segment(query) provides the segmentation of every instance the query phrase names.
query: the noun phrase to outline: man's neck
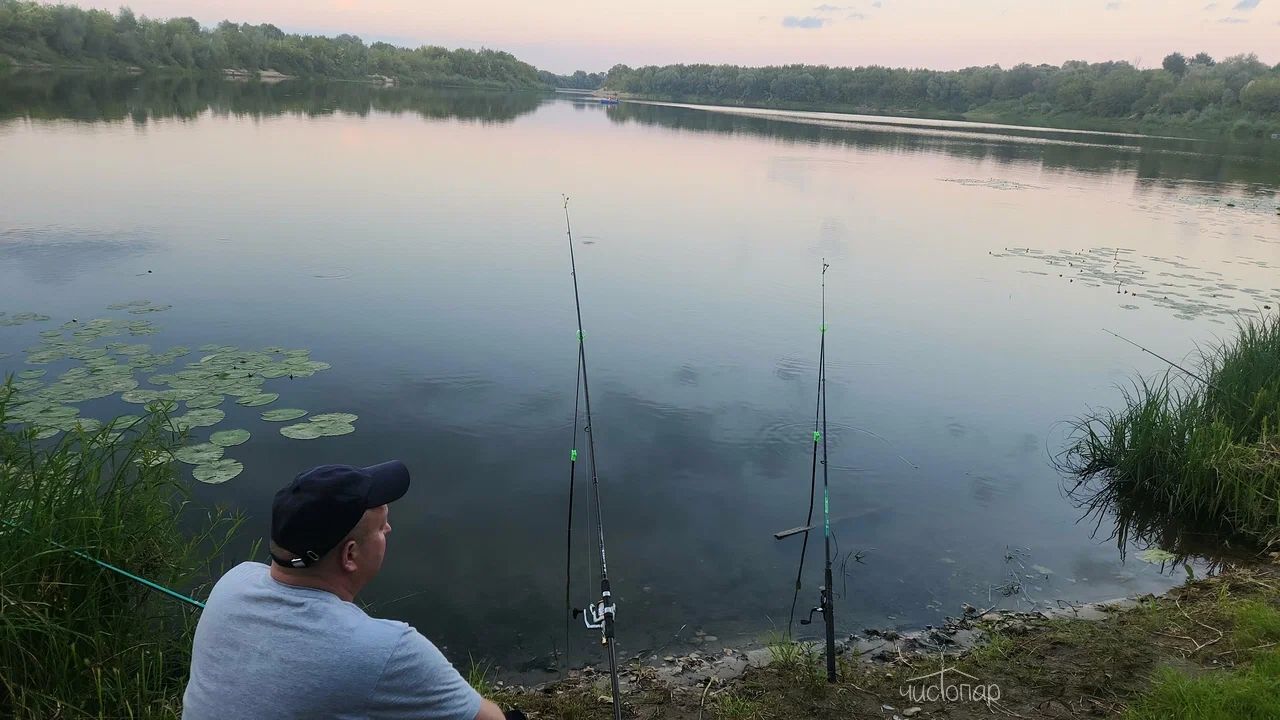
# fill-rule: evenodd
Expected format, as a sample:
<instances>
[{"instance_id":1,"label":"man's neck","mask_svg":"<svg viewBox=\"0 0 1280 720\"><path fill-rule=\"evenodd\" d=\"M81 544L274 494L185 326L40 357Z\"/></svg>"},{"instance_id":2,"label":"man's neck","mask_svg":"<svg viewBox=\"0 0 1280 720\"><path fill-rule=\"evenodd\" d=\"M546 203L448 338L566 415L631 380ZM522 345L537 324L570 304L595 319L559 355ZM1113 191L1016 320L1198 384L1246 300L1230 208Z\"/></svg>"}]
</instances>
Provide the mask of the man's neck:
<instances>
[{"instance_id":1,"label":"man's neck","mask_svg":"<svg viewBox=\"0 0 1280 720\"><path fill-rule=\"evenodd\" d=\"M332 593L347 602L352 602L355 596L355 592L343 583L325 575L317 573L298 573L290 572L273 563L270 567L270 574L273 579L285 585L322 590Z\"/></svg>"}]
</instances>

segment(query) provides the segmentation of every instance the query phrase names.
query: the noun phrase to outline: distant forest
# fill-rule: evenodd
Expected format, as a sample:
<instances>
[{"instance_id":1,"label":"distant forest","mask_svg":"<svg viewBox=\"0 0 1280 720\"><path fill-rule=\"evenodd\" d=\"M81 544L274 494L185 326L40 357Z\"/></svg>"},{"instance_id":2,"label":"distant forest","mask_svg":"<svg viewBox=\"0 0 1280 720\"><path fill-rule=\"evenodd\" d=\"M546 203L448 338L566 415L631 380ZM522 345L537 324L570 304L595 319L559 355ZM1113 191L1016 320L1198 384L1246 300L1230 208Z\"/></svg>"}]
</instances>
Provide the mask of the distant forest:
<instances>
[{"instance_id":1,"label":"distant forest","mask_svg":"<svg viewBox=\"0 0 1280 720\"><path fill-rule=\"evenodd\" d=\"M1177 52L1166 57L1159 69L1139 69L1126 62L1067 62L1061 66L1021 64L1008 69L992 66L949 71L877 67L835 68L825 66L795 65L751 68L727 65L614 66L605 80L606 89L645 97L772 107L823 108L917 115L955 116L990 120L1035 121L1056 117L1100 120L1102 125L1141 122L1211 126L1248 135L1280 129L1280 65L1271 68L1252 55L1239 55L1216 61L1204 52L1189 58Z\"/></svg>"},{"instance_id":2,"label":"distant forest","mask_svg":"<svg viewBox=\"0 0 1280 720\"><path fill-rule=\"evenodd\" d=\"M1185 128L1240 137L1264 137L1280 132L1280 66L1270 67L1249 54L1216 60L1203 52L1189 57L1172 52L1158 68L1140 69L1126 62L1067 62L1060 66L1021 64L1008 69L992 66L946 71L871 66L852 68L804 65L749 67L726 65L615 66L606 73L559 75L538 69L505 52L434 47L404 48L381 42L369 44L350 34L328 37L286 33L271 24L251 25L225 21L207 29L191 18L147 19L124 7L117 13L21 0L0 0L0 65L112 68L170 69L209 72L233 69L253 72L271 70L294 76L346 79L386 76L405 84L473 86L503 89L603 89L642 98L798 109L821 109L1122 130Z\"/></svg>"},{"instance_id":3,"label":"distant forest","mask_svg":"<svg viewBox=\"0 0 1280 720\"><path fill-rule=\"evenodd\" d=\"M191 17L156 20L138 17L126 7L115 13L19 0L0 0L0 66L8 57L10 63L90 66L115 65L145 68L163 67L204 71L239 69L255 72L270 69L289 75L358 79L380 74L408 84L442 84L517 89L544 88L537 69L504 51L449 49L425 46L410 50L379 41L367 46L360 38L345 34L333 38L286 33L271 24L251 25L224 21L208 30Z\"/></svg>"}]
</instances>

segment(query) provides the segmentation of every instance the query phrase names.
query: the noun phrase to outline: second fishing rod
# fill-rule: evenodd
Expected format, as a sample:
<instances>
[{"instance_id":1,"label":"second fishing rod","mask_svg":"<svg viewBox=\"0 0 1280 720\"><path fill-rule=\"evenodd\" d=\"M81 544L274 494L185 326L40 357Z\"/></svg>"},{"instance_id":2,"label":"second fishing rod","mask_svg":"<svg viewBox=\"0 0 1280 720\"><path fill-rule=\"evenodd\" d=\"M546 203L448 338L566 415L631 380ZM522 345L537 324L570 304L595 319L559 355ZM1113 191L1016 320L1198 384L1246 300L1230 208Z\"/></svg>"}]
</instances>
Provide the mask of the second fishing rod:
<instances>
[{"instance_id":1,"label":"second fishing rod","mask_svg":"<svg viewBox=\"0 0 1280 720\"><path fill-rule=\"evenodd\" d=\"M591 504L588 508L588 526L591 513L594 509L600 564L600 600L584 609L572 609L572 617L582 614L586 627L601 630L601 642L607 654L611 684L613 715L616 720L622 719L615 637L616 604L613 598L609 580L605 536L601 506L593 421L590 398L581 305L568 204L570 199L564 197L564 209L572 272L577 323L578 357L578 386L575 391L574 438L570 456L568 527L566 542L566 604L570 606L570 590L569 573L572 563L573 500L578 456L577 443L579 422L578 399L580 395L585 416L585 433L587 441Z\"/></svg>"},{"instance_id":2,"label":"second fishing rod","mask_svg":"<svg viewBox=\"0 0 1280 720\"><path fill-rule=\"evenodd\" d=\"M817 391L814 428L812 436L812 459L809 507L805 525L776 533L775 538L779 540L803 533L802 548L795 583L788 629L790 637L799 593L802 588L804 567L810 531L814 529L813 516L817 493L817 479L819 463L822 470L822 499L824 550L824 577L819 596L819 604L811 609L807 618L800 621L802 625L809 625L815 612L822 614L825 627L825 653L827 681L834 683L837 679L833 590L833 579L828 471L827 415L825 360L825 344L827 329L825 318L825 276L829 266L823 258L821 270L821 312Z\"/></svg>"}]
</instances>

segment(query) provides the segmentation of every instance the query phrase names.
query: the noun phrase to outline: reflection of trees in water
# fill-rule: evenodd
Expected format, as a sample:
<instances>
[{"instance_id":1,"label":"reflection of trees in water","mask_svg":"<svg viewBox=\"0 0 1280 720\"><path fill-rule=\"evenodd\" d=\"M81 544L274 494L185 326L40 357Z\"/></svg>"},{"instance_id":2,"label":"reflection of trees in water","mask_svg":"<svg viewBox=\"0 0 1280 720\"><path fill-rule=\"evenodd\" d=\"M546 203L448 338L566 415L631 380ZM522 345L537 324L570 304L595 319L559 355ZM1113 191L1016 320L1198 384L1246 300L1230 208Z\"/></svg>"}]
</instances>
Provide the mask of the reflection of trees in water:
<instances>
[{"instance_id":1,"label":"reflection of trees in water","mask_svg":"<svg viewBox=\"0 0 1280 720\"><path fill-rule=\"evenodd\" d=\"M976 161L993 161L1003 164L1034 164L1046 169L1103 174L1127 172L1142 178L1175 182L1195 180L1223 183L1264 184L1272 189L1280 172L1280 143L1265 145L1218 143L1204 141L1091 135L1070 137L1089 144L1066 142L1017 142L1018 137L1039 140L1047 135L1033 130L993 130L978 128L978 132L1009 136L1009 141L994 141L988 136L963 137L967 131L945 128L923 132L918 128L888 126L871 130L865 126L835 127L825 124L667 106L624 103L607 109L608 117L616 123L634 122L696 132L757 135L803 143L831 144L871 150L901 152L939 152Z\"/></svg>"},{"instance_id":2,"label":"reflection of trees in water","mask_svg":"<svg viewBox=\"0 0 1280 720\"><path fill-rule=\"evenodd\" d=\"M258 117L286 114L321 116L338 112L365 115L373 111L397 113L410 112L431 119L453 118L486 122L509 122L536 109L546 97L538 93L500 92L414 86L383 88L363 83L290 81L273 84L227 81L218 76L164 75L125 76L78 73L18 73L0 78L0 119L23 117L35 119L67 119L90 122L131 120L141 124L153 119L194 118L204 111Z\"/></svg>"}]
</instances>

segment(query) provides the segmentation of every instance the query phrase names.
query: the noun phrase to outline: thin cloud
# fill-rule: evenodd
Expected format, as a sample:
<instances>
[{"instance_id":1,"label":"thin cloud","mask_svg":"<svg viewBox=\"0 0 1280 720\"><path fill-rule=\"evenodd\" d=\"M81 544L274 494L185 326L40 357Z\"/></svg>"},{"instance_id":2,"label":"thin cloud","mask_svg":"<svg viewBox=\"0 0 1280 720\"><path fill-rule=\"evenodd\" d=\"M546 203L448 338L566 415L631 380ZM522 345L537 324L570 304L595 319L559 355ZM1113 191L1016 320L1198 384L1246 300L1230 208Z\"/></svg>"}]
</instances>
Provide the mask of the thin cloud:
<instances>
[{"instance_id":1,"label":"thin cloud","mask_svg":"<svg viewBox=\"0 0 1280 720\"><path fill-rule=\"evenodd\" d=\"M833 13L853 9L852 6L838 6L827 4L823 4L813 8L814 11L820 13Z\"/></svg>"},{"instance_id":2,"label":"thin cloud","mask_svg":"<svg viewBox=\"0 0 1280 720\"><path fill-rule=\"evenodd\" d=\"M1260 0L1240 0L1233 8L1234 11L1250 11L1258 7Z\"/></svg>"},{"instance_id":3,"label":"thin cloud","mask_svg":"<svg viewBox=\"0 0 1280 720\"><path fill-rule=\"evenodd\" d=\"M1215 9L1219 4L1215 2L1212 2L1204 6L1203 11L1209 11Z\"/></svg>"},{"instance_id":4,"label":"thin cloud","mask_svg":"<svg viewBox=\"0 0 1280 720\"><path fill-rule=\"evenodd\" d=\"M788 16L782 19L782 26L786 28L803 29L817 29L823 27L825 21L821 18L810 16L799 17L793 16Z\"/></svg>"},{"instance_id":5,"label":"thin cloud","mask_svg":"<svg viewBox=\"0 0 1280 720\"><path fill-rule=\"evenodd\" d=\"M1246 24L1250 21L1248 19L1232 17L1227 17L1219 20L1218 22L1222 24Z\"/></svg>"},{"instance_id":6,"label":"thin cloud","mask_svg":"<svg viewBox=\"0 0 1280 720\"><path fill-rule=\"evenodd\" d=\"M862 13L855 12L847 15L845 19L858 21L866 19L866 15Z\"/></svg>"},{"instance_id":7,"label":"thin cloud","mask_svg":"<svg viewBox=\"0 0 1280 720\"><path fill-rule=\"evenodd\" d=\"M875 8L881 8L883 7L883 3L879 0L875 0L875 1L871 3L871 6Z\"/></svg>"},{"instance_id":8,"label":"thin cloud","mask_svg":"<svg viewBox=\"0 0 1280 720\"><path fill-rule=\"evenodd\" d=\"M1106 2L1105 9L1111 11L1118 10L1121 6L1122 3L1118 1Z\"/></svg>"}]
</instances>

